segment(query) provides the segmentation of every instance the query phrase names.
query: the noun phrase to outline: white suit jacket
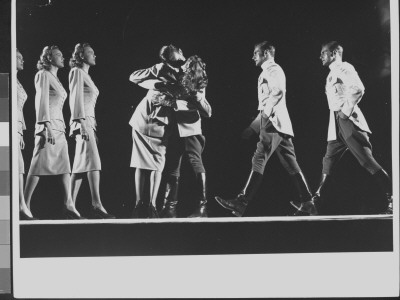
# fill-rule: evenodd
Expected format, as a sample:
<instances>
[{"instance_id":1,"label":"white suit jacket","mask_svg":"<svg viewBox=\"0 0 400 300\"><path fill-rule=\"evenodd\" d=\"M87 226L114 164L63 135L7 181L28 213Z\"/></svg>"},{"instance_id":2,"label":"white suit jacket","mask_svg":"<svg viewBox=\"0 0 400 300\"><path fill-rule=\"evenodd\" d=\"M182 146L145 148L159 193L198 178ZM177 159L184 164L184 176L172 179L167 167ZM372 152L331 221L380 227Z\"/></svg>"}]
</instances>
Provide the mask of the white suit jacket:
<instances>
[{"instance_id":1,"label":"white suit jacket","mask_svg":"<svg viewBox=\"0 0 400 300\"><path fill-rule=\"evenodd\" d=\"M129 122L133 129L137 130L140 132L153 137L167 137L166 131L166 127L169 123L171 117L172 109L171 107L161 106L157 106L153 104L153 98L158 98L163 97L162 93L154 89L154 84L159 81L170 82L175 82L178 72L163 63L159 63L149 68L135 71L130 76L129 80L149 90L147 94L137 106Z\"/></svg>"},{"instance_id":2,"label":"white suit jacket","mask_svg":"<svg viewBox=\"0 0 400 300\"><path fill-rule=\"evenodd\" d=\"M275 63L274 59L269 59L260 66L263 70L258 79L258 96L259 104L258 109L268 116L276 130L287 135L294 136L291 122L286 105L286 77L281 67Z\"/></svg>"},{"instance_id":3,"label":"white suit jacket","mask_svg":"<svg viewBox=\"0 0 400 300\"><path fill-rule=\"evenodd\" d=\"M25 103L27 99L27 95L23 87L17 78L17 96L18 116L18 124L17 129L19 134L23 135L23 131L26 130L26 126L23 113L23 108Z\"/></svg>"},{"instance_id":4,"label":"white suit jacket","mask_svg":"<svg viewBox=\"0 0 400 300\"><path fill-rule=\"evenodd\" d=\"M35 100L36 122L35 129L35 134L38 134L45 130L44 122L50 122L53 130L65 132L65 125L63 115L63 107L65 100L67 97L67 93L58 79L48 71L43 69L37 72L35 76L35 87L36 91Z\"/></svg>"},{"instance_id":5,"label":"white suit jacket","mask_svg":"<svg viewBox=\"0 0 400 300\"><path fill-rule=\"evenodd\" d=\"M359 103L365 91L365 88L358 75L354 67L350 63L339 61L341 62L333 62L329 67L331 71L328 76L326 82L326 88L325 88L330 112L330 116L327 141L337 140L334 111L340 111L348 117L357 127L366 132L371 133L365 118L357 104Z\"/></svg>"},{"instance_id":6,"label":"white suit jacket","mask_svg":"<svg viewBox=\"0 0 400 300\"><path fill-rule=\"evenodd\" d=\"M74 131L81 128L81 124L76 120L83 119L87 127L93 128L95 131L97 125L95 115L95 108L97 100L99 93L99 91L94 83L91 78L90 75L80 68L75 67L71 69L69 76L69 87L70 93L69 102L71 114L70 125L70 135L72 135Z\"/></svg>"}]
</instances>

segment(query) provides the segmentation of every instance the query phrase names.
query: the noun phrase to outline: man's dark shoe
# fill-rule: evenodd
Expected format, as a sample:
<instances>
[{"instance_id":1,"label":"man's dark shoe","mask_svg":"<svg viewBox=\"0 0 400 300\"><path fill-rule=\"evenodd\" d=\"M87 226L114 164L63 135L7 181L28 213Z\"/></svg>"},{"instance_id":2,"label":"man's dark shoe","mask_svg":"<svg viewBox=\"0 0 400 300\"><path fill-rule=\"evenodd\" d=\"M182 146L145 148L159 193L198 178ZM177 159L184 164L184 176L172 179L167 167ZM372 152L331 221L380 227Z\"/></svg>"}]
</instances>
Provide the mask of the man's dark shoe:
<instances>
[{"instance_id":1,"label":"man's dark shoe","mask_svg":"<svg viewBox=\"0 0 400 300\"><path fill-rule=\"evenodd\" d=\"M217 196L215 198L218 203L223 207L226 209L231 210L234 215L238 217L242 217L245 211L247 206L247 202L245 201L244 200L244 195L240 195L236 198L231 200L225 200Z\"/></svg>"},{"instance_id":2,"label":"man's dark shoe","mask_svg":"<svg viewBox=\"0 0 400 300\"><path fill-rule=\"evenodd\" d=\"M387 207L384 213L385 214L389 214L387 215L393 214L393 207L392 180L384 169L381 169L373 175L372 175L375 180L376 180L384 194L387 201Z\"/></svg>"},{"instance_id":3,"label":"man's dark shoe","mask_svg":"<svg viewBox=\"0 0 400 300\"><path fill-rule=\"evenodd\" d=\"M244 213L249 202L254 199L260 185L262 181L263 174L256 172L252 170L245 185L243 189L235 199L229 200L225 200L217 196L215 198L220 205L226 209L231 210L234 215L238 217L242 217Z\"/></svg>"},{"instance_id":4,"label":"man's dark shoe","mask_svg":"<svg viewBox=\"0 0 400 300\"><path fill-rule=\"evenodd\" d=\"M391 195L387 195L388 203L387 207L384 213L385 214L389 215L393 215L393 197Z\"/></svg>"},{"instance_id":5,"label":"man's dark shoe","mask_svg":"<svg viewBox=\"0 0 400 300\"><path fill-rule=\"evenodd\" d=\"M192 214L187 217L190 218L206 218L208 217L206 203L208 202L205 200L200 202Z\"/></svg>"},{"instance_id":6,"label":"man's dark shoe","mask_svg":"<svg viewBox=\"0 0 400 300\"><path fill-rule=\"evenodd\" d=\"M294 206L297 210L294 214L294 216L313 216L318 215L318 212L315 205L314 200L313 200L315 196L314 195L313 199L302 203L292 201L290 202L292 206Z\"/></svg>"},{"instance_id":7,"label":"man's dark shoe","mask_svg":"<svg viewBox=\"0 0 400 300\"><path fill-rule=\"evenodd\" d=\"M177 207L177 201L171 201L167 203L166 203L163 209L161 210L160 215L161 218L177 218L177 210L176 205Z\"/></svg>"}]
</instances>

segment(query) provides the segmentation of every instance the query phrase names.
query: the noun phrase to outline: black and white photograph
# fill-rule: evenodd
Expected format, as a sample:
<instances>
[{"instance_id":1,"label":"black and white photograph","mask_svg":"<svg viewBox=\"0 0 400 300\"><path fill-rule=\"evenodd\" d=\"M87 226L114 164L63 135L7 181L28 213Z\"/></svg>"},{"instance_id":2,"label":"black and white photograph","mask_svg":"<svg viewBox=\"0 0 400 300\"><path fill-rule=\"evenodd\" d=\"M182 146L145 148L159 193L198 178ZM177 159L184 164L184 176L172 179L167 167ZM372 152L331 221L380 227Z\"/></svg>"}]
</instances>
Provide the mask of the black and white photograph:
<instances>
[{"instance_id":1,"label":"black and white photograph","mask_svg":"<svg viewBox=\"0 0 400 300\"><path fill-rule=\"evenodd\" d=\"M12 289L15 298L119 298L388 297L399 296L399 181L398 2L388 0L200 0L122 0L106 1L84 0L12 0L11 7L10 133L12 186Z\"/></svg>"}]
</instances>

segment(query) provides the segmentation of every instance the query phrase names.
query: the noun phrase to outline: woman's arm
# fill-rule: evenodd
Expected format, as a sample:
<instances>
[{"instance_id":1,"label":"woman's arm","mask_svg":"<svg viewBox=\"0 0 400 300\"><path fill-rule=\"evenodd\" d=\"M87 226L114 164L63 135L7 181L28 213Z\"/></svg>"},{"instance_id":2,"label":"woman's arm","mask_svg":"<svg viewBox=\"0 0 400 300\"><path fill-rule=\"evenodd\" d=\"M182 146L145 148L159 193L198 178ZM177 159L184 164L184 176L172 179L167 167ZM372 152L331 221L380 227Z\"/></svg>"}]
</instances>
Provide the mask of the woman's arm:
<instances>
[{"instance_id":1,"label":"woman's arm","mask_svg":"<svg viewBox=\"0 0 400 300\"><path fill-rule=\"evenodd\" d=\"M161 82L162 81L158 78L158 74L161 68L161 64L158 64L146 69L142 69L135 71L130 75L129 80L134 83L146 89L150 89L152 90L156 89L155 85L159 82Z\"/></svg>"},{"instance_id":2,"label":"woman's arm","mask_svg":"<svg viewBox=\"0 0 400 300\"><path fill-rule=\"evenodd\" d=\"M50 88L48 75L46 71L41 71L36 74L35 79L35 90L36 88L35 102L36 120L37 124L42 125L47 122L50 122L49 96L49 90ZM43 126L43 130L45 129Z\"/></svg>"},{"instance_id":3,"label":"woman's arm","mask_svg":"<svg viewBox=\"0 0 400 300\"><path fill-rule=\"evenodd\" d=\"M198 110L201 116L207 117L211 117L212 113L212 109L211 106L207 100L205 96L206 92L204 87L199 93L198 91L191 102L192 103L193 103Z\"/></svg>"},{"instance_id":4,"label":"woman's arm","mask_svg":"<svg viewBox=\"0 0 400 300\"><path fill-rule=\"evenodd\" d=\"M85 114L84 105L84 84L83 71L78 68L75 68L70 72L69 77L70 101L69 100L71 115L71 121L74 121L80 124L80 133L83 139L87 141L90 139L87 133L86 123L85 118L86 118Z\"/></svg>"}]
</instances>

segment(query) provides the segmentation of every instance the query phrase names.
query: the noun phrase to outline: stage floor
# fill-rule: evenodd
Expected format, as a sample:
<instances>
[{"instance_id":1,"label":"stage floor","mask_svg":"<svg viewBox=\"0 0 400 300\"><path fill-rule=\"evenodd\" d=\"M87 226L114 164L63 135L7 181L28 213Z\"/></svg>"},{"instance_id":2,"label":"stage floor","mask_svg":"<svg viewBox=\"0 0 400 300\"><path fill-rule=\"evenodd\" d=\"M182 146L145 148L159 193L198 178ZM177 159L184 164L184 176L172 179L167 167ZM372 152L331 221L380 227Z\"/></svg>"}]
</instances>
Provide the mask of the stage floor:
<instances>
[{"instance_id":1,"label":"stage floor","mask_svg":"<svg viewBox=\"0 0 400 300\"><path fill-rule=\"evenodd\" d=\"M377 214L375 215L354 215L332 216L290 216L268 217L244 217L240 218L236 217L194 218L178 218L170 219L166 218L150 219L94 219L72 220L44 220L24 221L20 221L21 225L55 224L121 224L144 223L212 223L249 222L267 222L286 221L290 222L305 221L321 221L344 220L359 220L382 219L393 219L392 215Z\"/></svg>"},{"instance_id":2,"label":"stage floor","mask_svg":"<svg viewBox=\"0 0 400 300\"><path fill-rule=\"evenodd\" d=\"M141 219L87 220L41 220L20 222L20 254L21 258L38 257L75 257L98 256L137 256L160 255L200 255L233 254L288 253L345 252L370 252L393 251L393 217L389 215L348 215L342 216L278 217L213 218L195 219L186 218L168 219Z\"/></svg>"}]
</instances>

